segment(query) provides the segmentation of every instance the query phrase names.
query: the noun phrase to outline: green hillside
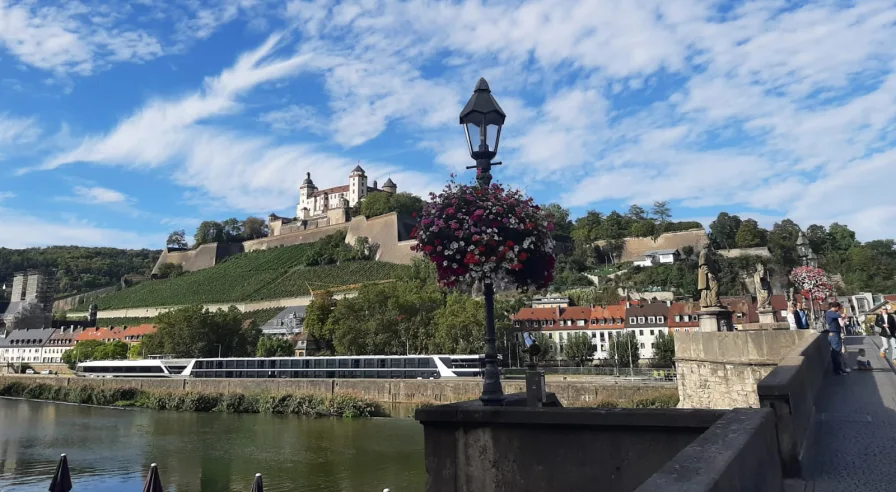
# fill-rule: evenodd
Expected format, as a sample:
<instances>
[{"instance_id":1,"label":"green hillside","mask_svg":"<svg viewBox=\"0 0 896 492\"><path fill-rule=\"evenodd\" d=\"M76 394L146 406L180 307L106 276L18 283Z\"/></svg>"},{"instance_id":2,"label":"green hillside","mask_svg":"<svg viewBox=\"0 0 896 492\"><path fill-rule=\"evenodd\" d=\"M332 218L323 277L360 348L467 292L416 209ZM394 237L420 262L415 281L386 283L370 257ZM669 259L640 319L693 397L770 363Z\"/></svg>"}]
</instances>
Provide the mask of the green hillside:
<instances>
[{"instance_id":1,"label":"green hillside","mask_svg":"<svg viewBox=\"0 0 896 492\"><path fill-rule=\"evenodd\" d=\"M357 260L353 249L345 245L336 234L317 242L237 255L212 268L184 274L175 278L145 282L98 299L99 309L237 302L241 302L309 295L309 289L317 290L394 279L399 273L408 270L407 266L381 262Z\"/></svg>"}]
</instances>

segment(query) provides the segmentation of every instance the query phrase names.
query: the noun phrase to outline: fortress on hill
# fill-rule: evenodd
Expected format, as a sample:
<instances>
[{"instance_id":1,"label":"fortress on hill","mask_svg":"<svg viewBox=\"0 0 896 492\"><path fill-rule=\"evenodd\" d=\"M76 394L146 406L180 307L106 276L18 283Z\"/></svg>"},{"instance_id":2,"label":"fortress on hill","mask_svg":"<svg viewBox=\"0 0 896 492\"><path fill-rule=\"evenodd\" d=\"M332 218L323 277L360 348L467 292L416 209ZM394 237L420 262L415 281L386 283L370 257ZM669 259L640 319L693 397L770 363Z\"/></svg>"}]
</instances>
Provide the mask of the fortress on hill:
<instances>
[{"instance_id":1,"label":"fortress on hill","mask_svg":"<svg viewBox=\"0 0 896 492\"><path fill-rule=\"evenodd\" d=\"M404 264L410 264L415 254L409 248L416 242L411 239L411 232L414 226L413 219L392 213L368 219L363 216L351 218L348 210L373 192L397 193L397 186L390 178L379 188L375 180L369 186L366 172L358 164L349 175L348 184L324 189L320 189L314 184L309 171L301 184L295 217L282 217L272 213L268 218L269 231L267 237L238 243L208 243L193 249L165 248L152 271L152 276L156 277L161 266L166 263L180 264L184 271L195 271L212 267L226 257L241 253L312 242L339 231L346 231L346 243L352 245L358 237L367 237L371 242L379 245L376 260Z\"/></svg>"}]
</instances>

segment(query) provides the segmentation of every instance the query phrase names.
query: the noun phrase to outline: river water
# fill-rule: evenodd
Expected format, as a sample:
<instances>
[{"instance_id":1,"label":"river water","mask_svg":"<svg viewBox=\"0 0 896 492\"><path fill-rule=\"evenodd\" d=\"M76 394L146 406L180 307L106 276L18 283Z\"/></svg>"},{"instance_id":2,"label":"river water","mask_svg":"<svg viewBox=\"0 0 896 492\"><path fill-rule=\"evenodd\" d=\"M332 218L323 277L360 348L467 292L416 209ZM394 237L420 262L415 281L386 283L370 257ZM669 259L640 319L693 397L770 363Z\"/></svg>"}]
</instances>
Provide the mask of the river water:
<instances>
[{"instance_id":1,"label":"river water","mask_svg":"<svg viewBox=\"0 0 896 492\"><path fill-rule=\"evenodd\" d=\"M73 477L74 491L109 492L140 492L149 464L156 462L167 492L216 492L249 491L255 473L263 473L266 492L381 492L385 487L394 492L417 492L425 489L422 426L412 419L311 419L298 417L249 414L196 413L143 410L123 410L31 401L0 399L0 492L46 492L61 453L67 453Z\"/></svg>"}]
</instances>

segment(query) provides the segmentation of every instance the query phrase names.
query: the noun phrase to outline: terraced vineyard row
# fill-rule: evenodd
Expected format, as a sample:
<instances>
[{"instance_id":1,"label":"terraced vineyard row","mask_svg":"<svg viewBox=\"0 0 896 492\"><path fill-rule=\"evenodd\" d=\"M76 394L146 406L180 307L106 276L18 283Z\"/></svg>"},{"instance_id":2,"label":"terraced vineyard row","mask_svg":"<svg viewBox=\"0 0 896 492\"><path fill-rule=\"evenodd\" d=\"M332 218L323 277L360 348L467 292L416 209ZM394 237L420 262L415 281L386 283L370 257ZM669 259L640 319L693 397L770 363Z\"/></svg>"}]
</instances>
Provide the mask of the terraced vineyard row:
<instances>
[{"instance_id":1,"label":"terraced vineyard row","mask_svg":"<svg viewBox=\"0 0 896 492\"><path fill-rule=\"evenodd\" d=\"M321 261L324 239L317 242L237 255L212 268L189 273L175 278L146 282L97 299L99 309L112 309L138 307L237 302L308 295L308 285L315 289L356 284L393 278L405 266L371 261L343 261L340 265L304 266Z\"/></svg>"},{"instance_id":2,"label":"terraced vineyard row","mask_svg":"<svg viewBox=\"0 0 896 492\"><path fill-rule=\"evenodd\" d=\"M395 279L401 274L409 270L410 266L383 262L371 261L344 262L338 265L328 265L316 267L297 267L284 276L278 281L256 292L249 300L260 300L282 298L308 294L310 289L314 291L351 285Z\"/></svg>"}]
</instances>

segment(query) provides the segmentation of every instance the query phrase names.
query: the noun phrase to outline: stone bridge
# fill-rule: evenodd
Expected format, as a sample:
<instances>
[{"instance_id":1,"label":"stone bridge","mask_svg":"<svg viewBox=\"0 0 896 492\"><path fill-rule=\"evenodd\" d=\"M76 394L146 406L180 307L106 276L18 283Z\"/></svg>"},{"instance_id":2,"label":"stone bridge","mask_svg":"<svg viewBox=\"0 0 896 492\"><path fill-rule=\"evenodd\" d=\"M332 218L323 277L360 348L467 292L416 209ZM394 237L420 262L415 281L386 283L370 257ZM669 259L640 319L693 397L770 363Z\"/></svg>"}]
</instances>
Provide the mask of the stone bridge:
<instances>
[{"instance_id":1,"label":"stone bridge","mask_svg":"<svg viewBox=\"0 0 896 492\"><path fill-rule=\"evenodd\" d=\"M896 479L891 440L896 423L896 377L892 364L879 356L879 340L871 337L847 337L848 360L854 369L859 349L864 349L873 368L838 377L832 374L829 345L825 335L807 331L772 330L725 333L699 333L675 335L681 409L587 409L552 406L526 407L522 395L511 395L504 407L483 407L477 400L417 410L416 418L424 425L428 492L482 492L565 490L663 492L816 492L893 490Z\"/></svg>"}]
</instances>

